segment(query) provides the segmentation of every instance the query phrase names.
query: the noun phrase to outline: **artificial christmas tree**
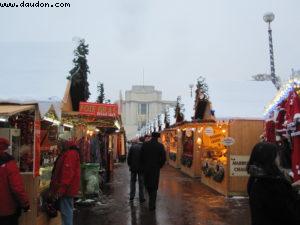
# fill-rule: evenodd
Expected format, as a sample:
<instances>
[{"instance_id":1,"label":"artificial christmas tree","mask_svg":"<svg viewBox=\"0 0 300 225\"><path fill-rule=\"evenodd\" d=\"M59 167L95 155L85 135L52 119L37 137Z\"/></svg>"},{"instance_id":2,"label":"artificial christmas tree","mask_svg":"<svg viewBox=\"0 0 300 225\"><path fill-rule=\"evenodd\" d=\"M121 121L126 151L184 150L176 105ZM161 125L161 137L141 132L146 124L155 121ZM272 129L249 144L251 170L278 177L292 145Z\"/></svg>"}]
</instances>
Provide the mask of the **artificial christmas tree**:
<instances>
[{"instance_id":1,"label":"artificial christmas tree","mask_svg":"<svg viewBox=\"0 0 300 225\"><path fill-rule=\"evenodd\" d=\"M86 44L84 39L80 39L77 47L74 51L75 58L73 59L74 67L69 73L71 74L66 78L71 81L70 94L71 94L72 106L74 111L78 111L79 109L79 103L82 101L86 101L88 100L90 95L89 88L88 77L88 73L90 73L88 64L87 63L87 56L89 52L88 45Z\"/></svg>"},{"instance_id":2,"label":"artificial christmas tree","mask_svg":"<svg viewBox=\"0 0 300 225\"><path fill-rule=\"evenodd\" d=\"M99 94L99 95L97 99L97 103L104 103L105 97L104 88L104 84L100 82L100 84L99 82L97 86L97 90Z\"/></svg>"}]
</instances>

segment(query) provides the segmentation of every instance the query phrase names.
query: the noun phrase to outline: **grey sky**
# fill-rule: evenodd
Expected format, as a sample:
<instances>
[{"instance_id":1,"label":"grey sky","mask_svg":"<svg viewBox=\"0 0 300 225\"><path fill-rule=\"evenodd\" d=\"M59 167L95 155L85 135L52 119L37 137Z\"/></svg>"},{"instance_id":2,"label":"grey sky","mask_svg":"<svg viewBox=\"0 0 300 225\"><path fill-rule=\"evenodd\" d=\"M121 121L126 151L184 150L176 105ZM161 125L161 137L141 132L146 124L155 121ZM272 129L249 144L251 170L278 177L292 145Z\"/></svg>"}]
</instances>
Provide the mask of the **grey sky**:
<instances>
[{"instance_id":1,"label":"grey sky","mask_svg":"<svg viewBox=\"0 0 300 225\"><path fill-rule=\"evenodd\" d=\"M0 8L0 21L1 33L0 38L1 62L0 75L8 85L1 85L0 96L5 97L27 96L37 98L45 98L49 96L63 96L66 75L72 67L72 37L77 36L85 38L90 47L89 63L91 71L89 79L93 95L91 100L95 99L96 81L104 81L107 96L114 100L118 97L120 89L124 91L133 85L142 83L142 69L145 69L145 83L154 85L163 91L164 98L172 100L178 95L189 96L188 84L195 82L199 75L205 76L208 81L213 102L218 108L219 115L233 114L228 103L236 102L233 112L243 108L235 116L260 116L264 106L276 92L271 84L263 84L249 81L252 74L269 72L267 26L261 18L266 11L273 11L276 18L272 25L273 29L276 70L277 74L284 78L290 76L291 68L300 69L300 49L299 45L300 35L300 1L296 0L277 1L259 0L111 0L90 0L80 1L70 1L72 8L48 9ZM248 104L247 114L244 106L247 101L254 104Z\"/></svg>"}]
</instances>

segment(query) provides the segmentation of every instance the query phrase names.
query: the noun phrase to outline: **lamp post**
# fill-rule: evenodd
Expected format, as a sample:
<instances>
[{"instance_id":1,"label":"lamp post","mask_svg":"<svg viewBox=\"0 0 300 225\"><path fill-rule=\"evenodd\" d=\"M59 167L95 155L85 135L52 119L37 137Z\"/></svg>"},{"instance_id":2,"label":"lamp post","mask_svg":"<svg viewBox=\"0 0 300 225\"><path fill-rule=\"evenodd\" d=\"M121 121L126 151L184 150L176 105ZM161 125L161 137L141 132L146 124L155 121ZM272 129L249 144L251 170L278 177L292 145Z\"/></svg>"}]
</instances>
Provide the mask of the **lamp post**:
<instances>
[{"instance_id":1,"label":"lamp post","mask_svg":"<svg viewBox=\"0 0 300 225\"><path fill-rule=\"evenodd\" d=\"M274 20L275 16L272 12L271 12L264 14L263 18L266 23L268 23L268 27L269 43L270 58L271 76L271 80L272 82L275 86L277 90L279 90L281 85L280 86L280 81L278 77L276 76L275 71L274 57L273 46L272 35L271 22Z\"/></svg>"}]
</instances>

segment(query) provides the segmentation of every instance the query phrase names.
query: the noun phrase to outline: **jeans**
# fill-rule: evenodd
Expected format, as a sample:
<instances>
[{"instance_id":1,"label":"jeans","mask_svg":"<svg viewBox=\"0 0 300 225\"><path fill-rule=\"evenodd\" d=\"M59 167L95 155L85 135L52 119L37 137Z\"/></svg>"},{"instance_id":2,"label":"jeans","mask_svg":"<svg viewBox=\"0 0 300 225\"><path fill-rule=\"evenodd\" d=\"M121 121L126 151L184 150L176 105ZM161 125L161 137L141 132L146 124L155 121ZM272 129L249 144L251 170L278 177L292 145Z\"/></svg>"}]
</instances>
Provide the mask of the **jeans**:
<instances>
[{"instance_id":1,"label":"jeans","mask_svg":"<svg viewBox=\"0 0 300 225\"><path fill-rule=\"evenodd\" d=\"M73 197L61 197L59 203L60 209L62 220L62 225L73 225Z\"/></svg>"},{"instance_id":2,"label":"jeans","mask_svg":"<svg viewBox=\"0 0 300 225\"><path fill-rule=\"evenodd\" d=\"M144 183L143 174L139 172L131 172L130 190L130 199L134 199L136 191L136 184L137 178L138 176L139 192L139 198L140 200L144 200Z\"/></svg>"}]
</instances>

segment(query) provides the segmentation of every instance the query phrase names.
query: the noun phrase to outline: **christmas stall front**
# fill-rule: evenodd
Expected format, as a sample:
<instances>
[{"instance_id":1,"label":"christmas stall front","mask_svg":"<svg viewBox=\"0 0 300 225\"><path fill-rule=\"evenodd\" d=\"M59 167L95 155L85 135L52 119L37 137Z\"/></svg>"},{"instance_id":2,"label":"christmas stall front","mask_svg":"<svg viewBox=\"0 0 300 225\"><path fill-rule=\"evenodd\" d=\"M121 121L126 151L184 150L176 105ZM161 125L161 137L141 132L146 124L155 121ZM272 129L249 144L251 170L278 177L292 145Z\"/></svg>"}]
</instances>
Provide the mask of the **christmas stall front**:
<instances>
[{"instance_id":1,"label":"christmas stall front","mask_svg":"<svg viewBox=\"0 0 300 225\"><path fill-rule=\"evenodd\" d=\"M72 92L72 82L68 81L64 97L62 103L62 122L64 125L65 133L72 137L77 139L80 149L81 161L83 168L95 167L100 165L100 172L102 181L109 181L111 173L113 169L113 155L112 153L113 139L109 137L118 130L118 126L122 127L121 122L121 118L118 112L118 105L114 104L104 104L85 102L80 101L74 90ZM85 183L87 183L92 179L86 179ZM84 170L82 174L86 174Z\"/></svg>"},{"instance_id":2,"label":"christmas stall front","mask_svg":"<svg viewBox=\"0 0 300 225\"><path fill-rule=\"evenodd\" d=\"M246 170L246 165L249 159L252 149L256 143L260 141L260 136L263 132L264 124L264 120L248 119L231 119L227 120L218 120L215 122L186 122L177 127L178 137L182 152L181 159L181 171L186 174L192 177L201 177L201 182L222 194L227 196L240 195L246 195L246 188L248 177Z\"/></svg>"},{"instance_id":3,"label":"christmas stall front","mask_svg":"<svg viewBox=\"0 0 300 225\"><path fill-rule=\"evenodd\" d=\"M181 162L180 164L181 154L180 148L181 144L179 142L178 133L176 128L167 128L169 129L164 129L161 133L161 139L163 144L164 144L167 154L168 164L175 168L180 168Z\"/></svg>"},{"instance_id":4,"label":"christmas stall front","mask_svg":"<svg viewBox=\"0 0 300 225\"><path fill-rule=\"evenodd\" d=\"M109 147L112 151L113 158L113 162L122 162L126 161L127 150L126 147L126 140L125 129L122 127L121 126L119 121L117 119L115 122L115 127L118 128L114 130L113 133L110 134L109 139L110 146Z\"/></svg>"},{"instance_id":5,"label":"christmas stall front","mask_svg":"<svg viewBox=\"0 0 300 225\"><path fill-rule=\"evenodd\" d=\"M29 197L31 211L23 214L20 220L20 225L38 225L55 223L56 224L60 224L59 216L56 218L50 221L47 216L42 210L42 206L40 202L42 193L44 189L40 187L41 183L40 170L40 166L44 159L41 156L40 140L41 130L41 118L38 103L25 103L27 104L9 102L9 103L2 102L0 105L0 136L9 139L11 144L10 152L16 160L19 166L21 174L23 178L26 191Z\"/></svg>"},{"instance_id":6,"label":"christmas stall front","mask_svg":"<svg viewBox=\"0 0 300 225\"><path fill-rule=\"evenodd\" d=\"M197 131L197 125L190 122L186 122L184 123L176 126L178 138L178 153L179 151L181 156L180 159L180 168L182 172L192 177L198 177L201 175L200 166L199 168L200 162L200 150L197 145L196 141L198 140L199 134Z\"/></svg>"},{"instance_id":7,"label":"christmas stall front","mask_svg":"<svg viewBox=\"0 0 300 225\"><path fill-rule=\"evenodd\" d=\"M226 196L243 195L247 195L247 187L248 175L246 171L246 166L254 145L260 141L260 136L263 132L264 124L264 120L252 119L230 119L226 120L219 120L215 123L207 123L201 124L201 127L197 129L199 133L198 146L201 152L201 167L200 165L201 173L201 182L205 184L220 193Z\"/></svg>"},{"instance_id":8,"label":"christmas stall front","mask_svg":"<svg viewBox=\"0 0 300 225\"><path fill-rule=\"evenodd\" d=\"M40 144L41 157L40 166L40 183L39 187L41 192L45 191L49 188L50 184L51 176L54 163L57 158L59 154L58 147L58 141L59 133L61 129L60 125L61 115L60 102L53 103L49 102L38 102L41 117L41 121Z\"/></svg>"},{"instance_id":9,"label":"christmas stall front","mask_svg":"<svg viewBox=\"0 0 300 225\"><path fill-rule=\"evenodd\" d=\"M83 168L89 168L97 165L104 181L108 181L110 179L113 169L113 165L114 161L113 156L114 148L116 152L122 148L121 141L122 139L124 142L124 132L117 132L121 126L120 116L118 113L118 106L115 104L104 104L85 102L80 102L79 111L66 111L65 108L62 114L62 122L65 127L65 132L69 132L71 137L75 138L79 144L81 159L81 161ZM123 151L125 151L125 142L123 146Z\"/></svg>"},{"instance_id":10,"label":"christmas stall front","mask_svg":"<svg viewBox=\"0 0 300 225\"><path fill-rule=\"evenodd\" d=\"M208 88L203 78L199 78L195 95L194 112L191 122L184 122L179 103L177 104L176 113L176 124L174 125L177 129L181 152L181 171L186 174L192 177L201 177L201 182L205 184L220 193L227 196L238 195L246 195L246 186L248 178L246 171L246 166L253 147L256 143L260 141L260 137L263 132L264 121L257 119L239 119L241 118L231 119L217 120L208 95Z\"/></svg>"},{"instance_id":11,"label":"christmas stall front","mask_svg":"<svg viewBox=\"0 0 300 225\"><path fill-rule=\"evenodd\" d=\"M266 141L270 142L275 143L279 146L280 150L280 159L281 167L285 169L292 176L294 181L300 180L300 100L299 96L300 92L300 77L297 76L285 83L270 103L265 109L265 115L267 119L265 129L265 137Z\"/></svg>"},{"instance_id":12,"label":"christmas stall front","mask_svg":"<svg viewBox=\"0 0 300 225\"><path fill-rule=\"evenodd\" d=\"M238 195L247 195L247 187L248 176L246 170L246 166L253 148L256 143L260 141L260 137L263 132L264 120L241 118L223 120L215 118L215 114L207 92L208 88L203 80L198 80L195 101L193 123L186 128L191 134L183 133L183 146L189 138L184 136L189 136L194 137L194 154L195 162L193 162L193 171L196 176L201 176L201 182L205 184L220 193L227 196ZM185 161L184 157L185 147L183 147L182 162Z\"/></svg>"}]
</instances>

